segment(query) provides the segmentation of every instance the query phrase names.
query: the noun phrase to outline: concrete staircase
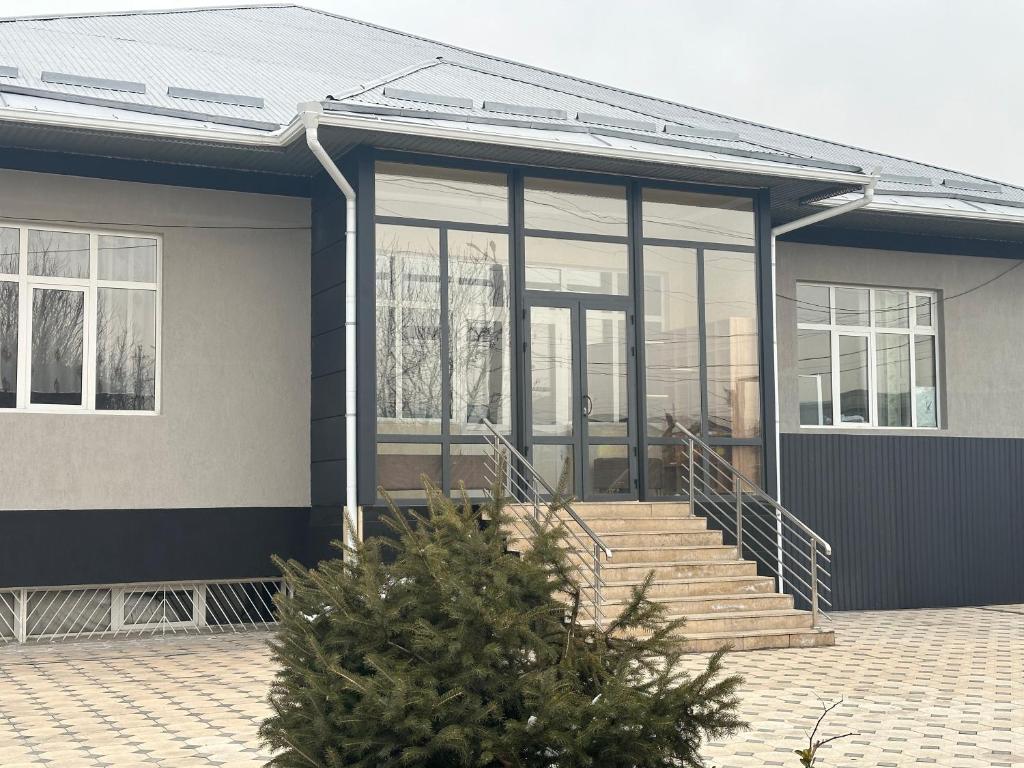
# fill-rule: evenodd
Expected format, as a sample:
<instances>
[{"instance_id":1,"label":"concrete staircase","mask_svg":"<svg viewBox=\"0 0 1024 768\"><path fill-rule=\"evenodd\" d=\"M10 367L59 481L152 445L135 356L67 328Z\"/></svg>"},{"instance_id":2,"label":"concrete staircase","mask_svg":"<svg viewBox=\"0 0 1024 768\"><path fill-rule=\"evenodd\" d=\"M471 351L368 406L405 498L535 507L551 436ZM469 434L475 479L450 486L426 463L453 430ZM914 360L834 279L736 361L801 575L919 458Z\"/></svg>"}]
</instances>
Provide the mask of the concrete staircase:
<instances>
[{"instance_id":1,"label":"concrete staircase","mask_svg":"<svg viewBox=\"0 0 1024 768\"><path fill-rule=\"evenodd\" d=\"M792 596L776 593L773 578L758 575L755 561L740 559L735 547L723 544L721 532L708 529L705 518L692 515L688 502L579 502L572 507L614 552L612 558L602 562L603 616L610 617L621 611L631 592L652 569L656 576L649 597L666 605L669 618L685 617L686 623L683 633L691 652L709 652L730 644L736 650L824 646L834 645L834 632L812 626L811 612L795 609ZM508 546L515 551L528 545L523 538L512 535ZM566 525L582 533L579 525L565 513L559 513Z\"/></svg>"}]
</instances>

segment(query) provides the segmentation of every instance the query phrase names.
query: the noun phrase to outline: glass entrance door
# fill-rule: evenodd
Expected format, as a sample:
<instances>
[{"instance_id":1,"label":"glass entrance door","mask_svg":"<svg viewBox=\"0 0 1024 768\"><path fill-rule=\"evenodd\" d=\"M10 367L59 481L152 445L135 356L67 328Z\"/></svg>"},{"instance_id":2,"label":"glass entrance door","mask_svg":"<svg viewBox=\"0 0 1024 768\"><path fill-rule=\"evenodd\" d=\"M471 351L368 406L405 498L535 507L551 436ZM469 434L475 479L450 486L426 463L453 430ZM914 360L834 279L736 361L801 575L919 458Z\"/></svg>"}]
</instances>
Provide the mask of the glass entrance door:
<instances>
[{"instance_id":1,"label":"glass entrance door","mask_svg":"<svg viewBox=\"0 0 1024 768\"><path fill-rule=\"evenodd\" d=\"M630 310L620 301L611 299L562 299L546 297L531 303L528 312L528 406L526 449L528 458L554 489L563 481L567 493L579 499L637 499L637 478L633 351L630 336L633 319Z\"/></svg>"}]
</instances>

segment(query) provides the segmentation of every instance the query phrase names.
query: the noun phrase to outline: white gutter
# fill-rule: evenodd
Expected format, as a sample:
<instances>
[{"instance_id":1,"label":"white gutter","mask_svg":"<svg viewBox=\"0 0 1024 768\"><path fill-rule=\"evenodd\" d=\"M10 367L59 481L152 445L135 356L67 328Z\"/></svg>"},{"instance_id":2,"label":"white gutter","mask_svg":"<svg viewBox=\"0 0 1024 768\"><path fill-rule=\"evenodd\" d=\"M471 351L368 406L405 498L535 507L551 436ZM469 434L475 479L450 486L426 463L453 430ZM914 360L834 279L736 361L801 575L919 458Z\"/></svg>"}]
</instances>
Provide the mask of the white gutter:
<instances>
[{"instance_id":1,"label":"white gutter","mask_svg":"<svg viewBox=\"0 0 1024 768\"><path fill-rule=\"evenodd\" d=\"M776 499L782 505L781 464L781 437L780 426L778 331L776 241L779 236L869 205L874 197L875 189L881 172L875 169L863 190L862 196L837 207L815 213L772 228L770 246L771 260L770 283L772 321L772 343L773 365L775 467ZM778 588L783 591L785 578L783 567L784 543L781 512L776 511L777 568Z\"/></svg>"},{"instance_id":2,"label":"white gutter","mask_svg":"<svg viewBox=\"0 0 1024 768\"><path fill-rule=\"evenodd\" d=\"M473 124L473 128L423 124L407 118L388 119L380 116L323 113L321 103L312 102L302 105L319 110L318 124L361 131L370 130L430 138L466 141L485 144L654 163L665 165L749 173L781 178L791 178L847 184L865 184L868 178L861 173L751 160L730 156L699 157L640 149L588 146L551 138L486 132L484 124ZM288 146L303 133L303 122L297 118L279 130L268 132L226 126L204 127L200 116L195 117L196 127L21 109L0 106L0 121L52 127L100 131L157 138L178 139L212 144L277 149Z\"/></svg>"},{"instance_id":3,"label":"white gutter","mask_svg":"<svg viewBox=\"0 0 1024 768\"><path fill-rule=\"evenodd\" d=\"M640 149L633 146L625 148L581 144L552 138L484 130L488 127L485 123L453 123L440 120L421 121L411 117L398 118L365 114L350 114L328 111L321 118L322 125L359 130L370 130L429 138L465 141L507 147L543 150L589 156L736 172L743 172L781 178L794 178L817 181L835 181L839 183L866 184L870 178L864 173L773 162L769 160L747 159L731 155L723 155L699 157ZM714 155L714 147L706 149L708 155ZM642 137L638 136L635 143L642 144Z\"/></svg>"},{"instance_id":4,"label":"white gutter","mask_svg":"<svg viewBox=\"0 0 1024 768\"><path fill-rule=\"evenodd\" d=\"M344 540L347 546L354 546L359 536L359 516L357 498L357 453L356 438L357 434L356 317L357 301L356 278L356 192L318 140L318 127L322 114L322 108L318 102L308 102L299 105L299 116L304 127L306 142L308 147L346 199L345 282L345 408L346 430L346 482Z\"/></svg>"},{"instance_id":5,"label":"white gutter","mask_svg":"<svg viewBox=\"0 0 1024 768\"><path fill-rule=\"evenodd\" d=\"M776 241L779 236L864 207L872 202L881 171L876 170L871 173L869 181L864 187L862 196L833 208L821 211L772 228L770 248L771 256L770 284L772 321L772 347L774 374L773 384L774 390L774 422L776 493L776 500L782 505L781 475L779 377L777 289L777 274Z\"/></svg>"}]
</instances>

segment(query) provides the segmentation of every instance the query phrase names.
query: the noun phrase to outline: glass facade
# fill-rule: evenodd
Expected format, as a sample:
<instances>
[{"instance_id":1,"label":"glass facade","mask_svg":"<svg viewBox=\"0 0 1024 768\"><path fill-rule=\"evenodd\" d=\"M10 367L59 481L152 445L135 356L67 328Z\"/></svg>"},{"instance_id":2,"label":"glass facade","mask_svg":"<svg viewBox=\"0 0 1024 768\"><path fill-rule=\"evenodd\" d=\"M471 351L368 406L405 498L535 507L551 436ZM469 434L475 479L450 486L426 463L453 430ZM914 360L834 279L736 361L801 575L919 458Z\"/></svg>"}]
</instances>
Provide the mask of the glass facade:
<instances>
[{"instance_id":1,"label":"glass facade","mask_svg":"<svg viewBox=\"0 0 1024 768\"><path fill-rule=\"evenodd\" d=\"M753 199L576 179L538 177L378 161L375 166L376 481L396 499L422 499L422 476L450 491L480 492L484 486L484 418L512 437L553 487L563 480L578 498L653 498L680 494L677 454L686 430L703 437L751 478L760 481L763 446L757 274ZM513 229L514 211L521 211L520 228Z\"/></svg>"},{"instance_id":2,"label":"glass facade","mask_svg":"<svg viewBox=\"0 0 1024 768\"><path fill-rule=\"evenodd\" d=\"M507 176L498 174L378 162L376 175L375 284L377 483L395 499L423 498L423 477L446 489L481 487L483 418L510 433L512 421L511 379L512 368Z\"/></svg>"}]
</instances>

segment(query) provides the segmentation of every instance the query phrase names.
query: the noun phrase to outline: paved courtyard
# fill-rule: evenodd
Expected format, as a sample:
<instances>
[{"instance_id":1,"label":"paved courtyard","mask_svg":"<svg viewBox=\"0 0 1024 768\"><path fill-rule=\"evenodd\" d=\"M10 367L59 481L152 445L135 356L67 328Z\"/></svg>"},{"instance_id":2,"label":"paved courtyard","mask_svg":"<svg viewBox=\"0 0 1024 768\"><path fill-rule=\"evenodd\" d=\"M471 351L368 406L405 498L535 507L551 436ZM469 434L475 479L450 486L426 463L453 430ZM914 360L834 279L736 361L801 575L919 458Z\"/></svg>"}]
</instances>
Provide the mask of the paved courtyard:
<instances>
[{"instance_id":1,"label":"paved courtyard","mask_svg":"<svg viewBox=\"0 0 1024 768\"><path fill-rule=\"evenodd\" d=\"M835 620L839 646L823 649L763 651L730 656L727 666L748 679L742 690L743 714L753 725L749 732L708 749L711 764L720 768L747 766L799 766L794 749L802 747L824 701L845 700L825 724L823 736L852 731L859 734L827 746L820 754L820 766L905 766L931 763L946 768L1024 766L1024 606L1003 607L839 614ZM256 738L257 725L268 709L263 699L272 675L263 633L207 637L175 637L0 648L0 767L51 766L66 768L81 766L260 766L267 758Z\"/></svg>"}]
</instances>

